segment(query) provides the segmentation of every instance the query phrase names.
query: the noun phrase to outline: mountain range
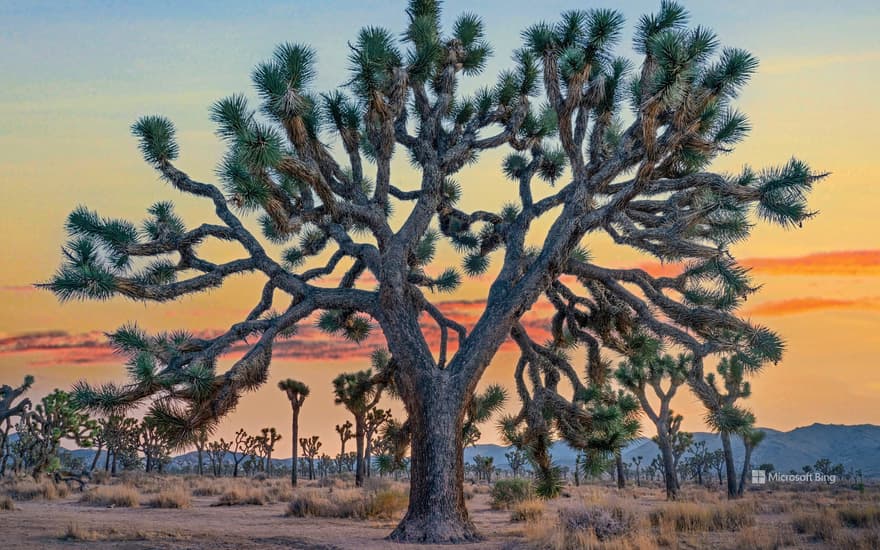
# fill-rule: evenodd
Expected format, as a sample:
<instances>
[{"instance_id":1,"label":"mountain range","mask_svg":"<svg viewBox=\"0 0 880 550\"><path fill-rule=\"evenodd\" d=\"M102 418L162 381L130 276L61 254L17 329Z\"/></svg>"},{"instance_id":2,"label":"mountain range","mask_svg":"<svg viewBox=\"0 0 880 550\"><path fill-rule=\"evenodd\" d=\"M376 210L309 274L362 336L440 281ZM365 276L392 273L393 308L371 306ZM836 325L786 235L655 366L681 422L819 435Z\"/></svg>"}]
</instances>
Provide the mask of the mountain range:
<instances>
[{"instance_id":1,"label":"mountain range","mask_svg":"<svg viewBox=\"0 0 880 550\"><path fill-rule=\"evenodd\" d=\"M789 431L782 431L766 428L761 428L767 434L764 440L753 452L752 464L772 463L777 471L801 470L804 465L812 465L821 458L828 458L835 464L840 463L848 470L861 470L865 478L880 478L880 426L866 424L858 425L814 424ZM478 444L466 448L464 452L465 461L470 463L475 455L492 456L498 468L507 468L505 454L510 448L493 444ZM643 456L643 465L647 465L659 452L656 444L648 438L640 438L628 444L623 453L624 460L629 463L634 457ZM555 442L552 448L553 459L558 465L573 468L577 452L562 442ZM705 441L710 451L721 448L721 441L717 434L702 432L694 432L694 442ZM173 457L172 467L194 466L197 462L197 455L194 451ZM743 456L743 448L740 439L733 437L733 450L739 466ZM71 452L89 464L95 451L87 449L78 449ZM273 459L273 464L290 466L290 459Z\"/></svg>"}]
</instances>

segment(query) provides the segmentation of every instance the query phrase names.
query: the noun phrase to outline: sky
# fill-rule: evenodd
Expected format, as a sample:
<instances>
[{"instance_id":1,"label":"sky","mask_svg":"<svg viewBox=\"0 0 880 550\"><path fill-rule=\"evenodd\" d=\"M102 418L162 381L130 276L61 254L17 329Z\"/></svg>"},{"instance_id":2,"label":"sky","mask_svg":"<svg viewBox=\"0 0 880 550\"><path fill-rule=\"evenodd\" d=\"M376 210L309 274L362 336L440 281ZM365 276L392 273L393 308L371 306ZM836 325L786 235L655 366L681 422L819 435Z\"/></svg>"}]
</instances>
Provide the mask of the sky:
<instances>
[{"instance_id":1,"label":"sky","mask_svg":"<svg viewBox=\"0 0 880 550\"><path fill-rule=\"evenodd\" d=\"M403 2L372 1L202 2L65 2L0 0L0 384L17 384L27 372L36 376L34 397L84 378L92 383L124 379L123 359L111 354L102 335L133 319L150 331L184 328L200 332L216 331L240 319L259 299L259 276L232 278L220 290L162 305L115 301L59 304L54 296L31 285L48 278L60 262L64 218L77 204L85 204L105 216L142 220L146 207L158 200L174 200L190 228L213 217L209 205L170 190L142 160L128 129L137 116L158 113L170 117L177 127L181 153L178 166L197 178L210 181L223 150L208 116L208 106L219 98L239 91L254 96L249 77L252 68L283 41L310 43L319 54L316 90L331 90L347 81L347 43L363 25L381 25L398 32L404 29ZM809 203L820 214L795 232L758 224L751 239L733 250L762 287L740 313L781 333L788 343L784 360L756 377L748 404L762 426L785 430L813 423L880 423L880 379L876 359L880 346L880 163L877 156L880 121L880 7L873 1L747 1L735 2L686 2L694 23L713 27L723 44L749 49L762 61L758 72L737 102L753 124L750 137L712 168L724 172L782 164L794 155L831 174L813 192ZM313 386L301 419L300 434L318 434L331 451L336 437L332 426L348 418L344 410L332 404L330 381L338 373L367 367L369 352L382 341L378 335L359 346L328 338L309 327L276 351L267 385L243 398L236 412L222 422L217 435L227 437L241 426L252 432L271 424L285 436L290 406L275 382L291 376ZM443 20L448 24L463 10L482 15L495 54L483 75L462 84L465 91L493 82L519 44L519 31L539 19L555 20L563 10L586 7L570 0L446 2ZM461 172L465 208L496 208L513 197L511 186L501 177L500 152ZM469 279L456 294L440 297L442 309L462 318L476 315L490 278ZM663 269L644 257L599 238L586 243L605 264ZM639 15L656 9L659 2L629 1L603 4L620 8L629 22L618 52L635 59L628 40ZM482 380L511 386L516 351L509 343L499 353ZM685 429L703 430L700 407L693 396L684 392L673 405L685 415ZM415 175L400 154L393 165L395 184L409 188ZM218 259L231 257L225 248L205 246L205 255ZM455 265L456 258L442 249L438 264ZM487 425L483 442L498 441L494 429ZM534 311L535 330L542 330L542 311Z\"/></svg>"}]
</instances>

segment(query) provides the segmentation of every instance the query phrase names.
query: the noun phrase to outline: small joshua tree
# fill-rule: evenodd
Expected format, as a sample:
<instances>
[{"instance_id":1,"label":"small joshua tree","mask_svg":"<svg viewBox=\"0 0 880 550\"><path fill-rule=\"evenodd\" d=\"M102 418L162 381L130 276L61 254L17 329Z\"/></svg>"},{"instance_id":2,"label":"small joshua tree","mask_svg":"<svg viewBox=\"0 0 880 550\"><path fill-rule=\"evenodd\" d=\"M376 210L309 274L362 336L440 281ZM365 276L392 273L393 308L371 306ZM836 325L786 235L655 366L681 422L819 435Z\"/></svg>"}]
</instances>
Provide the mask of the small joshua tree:
<instances>
[{"instance_id":1,"label":"small joshua tree","mask_svg":"<svg viewBox=\"0 0 880 550\"><path fill-rule=\"evenodd\" d=\"M523 468L527 461L526 454L521 450L516 447L505 453L505 457L514 477L519 477Z\"/></svg>"},{"instance_id":2,"label":"small joshua tree","mask_svg":"<svg viewBox=\"0 0 880 550\"><path fill-rule=\"evenodd\" d=\"M319 440L319 436L312 436L309 438L300 438L299 443L305 456L308 460L309 477L310 481L315 479L314 466L314 461L318 454L322 444Z\"/></svg>"},{"instance_id":3,"label":"small joshua tree","mask_svg":"<svg viewBox=\"0 0 880 550\"><path fill-rule=\"evenodd\" d=\"M212 472L215 477L223 475L224 461L232 446L232 441L228 442L221 438L220 440L211 442L208 445L208 454L212 468Z\"/></svg>"},{"instance_id":4,"label":"small joshua tree","mask_svg":"<svg viewBox=\"0 0 880 550\"><path fill-rule=\"evenodd\" d=\"M789 227L812 217L805 196L820 176L798 159L777 168L725 176L711 171L712 161L746 136L750 124L732 104L757 67L757 60L743 49L721 48L715 35L705 26L688 27L687 10L670 0L637 22L633 44L640 63L613 55L625 24L622 13L607 8L565 12L557 22L539 22L525 29L511 68L468 97L464 80L480 76L492 51L479 17L466 12L444 30L439 0L409 0L403 34L375 26L364 28L352 42L346 90L315 91L316 55L306 44L283 44L252 72L261 103L256 109L240 94L217 101L210 113L229 149L218 169L221 186L194 180L176 164L180 150L171 121L159 116L144 116L132 126L144 157L172 187L210 202L220 222L187 227L168 201L152 205L140 230L131 222L104 218L81 206L70 215L63 265L45 286L63 299L124 297L142 301L170 301L220 286L226 277L258 272L265 281L260 297L246 317L214 337L200 338L184 333L152 337L129 325L111 336L134 365L142 355L155 363L127 386L79 387L82 401L91 405L148 403L150 414L171 418L181 438L234 409L243 393L265 384L275 339L294 336L296 324L321 311L321 329L359 342L378 324L396 366L393 377L410 421L412 457L409 509L391 537L402 542L464 542L479 538L464 506L461 422L474 390L503 343L513 336L526 363L579 380L569 361L550 359L532 339L522 318L540 298L555 307L554 341L566 333L588 349L591 365L601 345L613 346L638 325L695 353L697 371L704 356L743 352L756 364L780 359L783 344L775 333L737 317L736 306L753 290L729 247L749 237L752 210L762 219ZM463 168L494 149L509 153L498 171L512 180L511 203L501 208L465 209L472 182L459 180ZM592 261L584 246L603 233L619 247L686 264L676 277L654 277L642 270L609 268ZM463 277L491 273L484 310L470 330L451 319L424 291L455 291ZM557 392L539 380L537 402L554 404L557 416L590 414ZM243 254L232 260L210 261L199 246L208 241L236 242ZM392 184L392 157L406 155L419 175L407 189ZM461 268L430 265L441 239L462 252ZM218 357L243 340L250 349L225 372L217 372ZM263 240L241 219L257 211ZM336 137L344 153L336 158L326 142ZM315 283L327 274L339 275L335 287ZM275 294L287 295L282 311L272 311ZM287 246L279 255L264 245L266 241ZM425 314L440 331L419 323ZM450 354L449 336L459 341ZM627 101L633 114L624 120Z\"/></svg>"},{"instance_id":5,"label":"small joshua tree","mask_svg":"<svg viewBox=\"0 0 880 550\"><path fill-rule=\"evenodd\" d=\"M264 469L267 475L271 475L271 458L275 445L282 437L273 426L269 428L263 428L259 437L259 443L262 453L265 457L265 464Z\"/></svg>"},{"instance_id":6,"label":"small joshua tree","mask_svg":"<svg viewBox=\"0 0 880 550\"><path fill-rule=\"evenodd\" d=\"M753 451L766 438L766 432L756 429L752 425L742 429L738 433L743 442L745 452L743 465L740 478L739 485L737 490L738 496L742 496L744 493L745 486L749 478L749 473L751 469L751 459Z\"/></svg>"},{"instance_id":7,"label":"small joshua tree","mask_svg":"<svg viewBox=\"0 0 880 550\"><path fill-rule=\"evenodd\" d=\"M367 414L365 418L364 434L365 436L365 456L366 476L370 478L372 467L372 459L374 443L374 437L379 429L387 422L392 419L391 409L372 408Z\"/></svg>"},{"instance_id":8,"label":"small joshua tree","mask_svg":"<svg viewBox=\"0 0 880 550\"><path fill-rule=\"evenodd\" d=\"M665 487L667 500L676 500L679 488L672 444L673 434L669 432L672 421L671 403L679 387L686 383L690 364L688 357L682 354L675 358L669 355L660 355L661 341L641 338L630 345L634 352L626 361L621 362L614 375L617 381L636 396L644 413L656 428L656 440L664 462ZM649 398L649 392L653 393L659 404L656 408Z\"/></svg>"},{"instance_id":9,"label":"small joshua tree","mask_svg":"<svg viewBox=\"0 0 880 550\"><path fill-rule=\"evenodd\" d=\"M287 379L279 382L279 389L285 392L290 402L292 411L292 421L291 425L292 435L291 440L292 456L291 483L294 488L297 484L298 475L297 470L298 451L297 446L299 438L298 433L299 415L304 401L310 392L309 387L303 383L292 379Z\"/></svg>"},{"instance_id":10,"label":"small joshua tree","mask_svg":"<svg viewBox=\"0 0 880 550\"><path fill-rule=\"evenodd\" d=\"M738 354L722 358L716 369L718 376L713 372L706 373L704 377L689 377L689 385L707 409L706 422L709 427L720 434L725 465L728 498L735 498L739 495L736 471L730 435L740 433L754 425L755 416L736 402L751 395L751 384L744 379L749 371L754 371L757 367L744 356ZM719 385L718 377L723 385L723 389Z\"/></svg>"},{"instance_id":11,"label":"small joshua tree","mask_svg":"<svg viewBox=\"0 0 880 550\"><path fill-rule=\"evenodd\" d=\"M335 429L340 438L340 452L338 456L338 473L343 473L343 462L346 455L345 450L346 443L354 437L354 435L351 429L353 426L350 421L346 420L343 424L336 424Z\"/></svg>"}]
</instances>

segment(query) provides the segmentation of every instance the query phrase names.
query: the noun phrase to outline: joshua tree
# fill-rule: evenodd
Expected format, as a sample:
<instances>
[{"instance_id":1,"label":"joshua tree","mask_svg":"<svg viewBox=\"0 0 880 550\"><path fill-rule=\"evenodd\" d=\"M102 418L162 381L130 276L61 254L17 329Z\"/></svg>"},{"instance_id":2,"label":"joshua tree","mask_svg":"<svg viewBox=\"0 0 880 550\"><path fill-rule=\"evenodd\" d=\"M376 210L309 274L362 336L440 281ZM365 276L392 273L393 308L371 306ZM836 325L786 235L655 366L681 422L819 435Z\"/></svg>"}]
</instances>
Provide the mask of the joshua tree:
<instances>
[{"instance_id":1,"label":"joshua tree","mask_svg":"<svg viewBox=\"0 0 880 550\"><path fill-rule=\"evenodd\" d=\"M175 164L180 150L171 121L158 116L144 116L132 126L144 157L173 188L210 201L220 221L188 229L166 201L153 206L142 229L78 207L67 221L71 237L60 269L45 286L63 299L127 297L136 300L167 301L220 286L226 277L254 271L266 277L262 294L248 316L217 336L202 338L180 333L155 339L128 325L111 338L133 361L144 354L153 361L129 386L78 387L82 402L99 409L103 404L152 402L150 414L172 418L181 437L233 410L241 394L265 383L275 338L293 335L295 324L322 310L322 329L361 342L377 322L395 362L393 378L405 405L413 438L409 509L391 539L400 541L451 542L478 538L464 505L461 425L472 393L503 342L513 334L530 365L545 359L520 320L540 297L554 297L556 335L566 332L592 349L617 342L635 324L686 347L698 357L745 348L755 363L780 358L780 338L735 316L736 304L752 290L727 247L748 237L752 205L761 218L790 227L812 216L804 196L818 176L796 159L777 169L726 176L708 171L712 161L746 135L749 125L731 103L758 65L743 49L722 49L707 27L687 28L687 13L680 5L664 0L658 13L640 18L633 43L641 64L612 56L625 22L619 11L601 9L565 12L558 23L539 23L527 28L511 69L501 73L496 83L465 98L463 80L479 76L491 51L478 16L464 14L447 30L441 28L439 0L410 0L403 35L371 25L351 41L349 91L314 92L315 52L305 45L284 44L252 73L262 104L254 110L240 94L216 102L210 114L229 149L218 170L223 187L196 181ZM468 275L484 274L496 260L484 311L469 331L429 301L424 290L451 291L461 282L461 271L429 267L441 237L463 252L462 270ZM473 186L454 177L488 150L512 149L501 170L513 181L512 203L500 211L464 210L458 199ZM688 261L679 276L654 278L643 270L605 268L591 261L581 242L599 233L663 260ZM395 151L408 157L419 174L411 189L391 185L391 161ZM205 258L198 246L213 239L241 244L243 256L219 263ZM257 210L265 238L278 244L299 240L276 258L240 219ZM225 372L216 372L218 356L249 337L249 350ZM582 407L566 408L556 391L541 384L539 400L581 416ZM419 322L423 312L440 328L434 349ZM565 360L536 366L578 378ZM338 286L315 285L316 278L339 271ZM338 161L325 143L337 136L345 153ZM281 292L289 297L283 311L272 313L273 297ZM459 340L455 353L448 353L449 331ZM622 122L628 98L634 115Z\"/></svg>"},{"instance_id":2,"label":"joshua tree","mask_svg":"<svg viewBox=\"0 0 880 550\"><path fill-rule=\"evenodd\" d=\"M203 476L203 455L208 444L208 433L207 429L203 427L196 432L196 436L194 442L197 452L197 461L198 459L197 471L199 476Z\"/></svg>"},{"instance_id":3,"label":"joshua tree","mask_svg":"<svg viewBox=\"0 0 880 550\"><path fill-rule=\"evenodd\" d=\"M340 474L343 472L343 462L345 455L345 446L348 440L352 439L354 435L351 430L353 426L350 421L346 420L342 425L336 424L335 429L339 436L341 444L340 453L338 457L338 470Z\"/></svg>"},{"instance_id":4,"label":"joshua tree","mask_svg":"<svg viewBox=\"0 0 880 550\"><path fill-rule=\"evenodd\" d=\"M221 476L223 472L223 466L226 455L229 453L232 446L232 442L227 442L222 437L219 441L208 443L208 454L212 467L212 472L214 476Z\"/></svg>"},{"instance_id":5,"label":"joshua tree","mask_svg":"<svg viewBox=\"0 0 880 550\"><path fill-rule=\"evenodd\" d=\"M473 456L474 468L479 478L485 479L491 486L491 477L494 470L494 457L486 457L479 455Z\"/></svg>"},{"instance_id":6,"label":"joshua tree","mask_svg":"<svg viewBox=\"0 0 880 550\"><path fill-rule=\"evenodd\" d=\"M302 449L303 453L308 460L309 477L310 481L315 479L314 472L314 461L318 454L322 444L319 440L319 436L313 436L309 438L300 438L299 442Z\"/></svg>"},{"instance_id":7,"label":"joshua tree","mask_svg":"<svg viewBox=\"0 0 880 550\"><path fill-rule=\"evenodd\" d=\"M679 387L686 383L690 365L688 357L682 353L676 358L669 355L659 355L662 343L655 339L637 338L631 345L635 352L626 361L621 362L614 375L617 381L635 395L639 401L642 410L654 425L656 430L656 441L660 449L664 464L664 470L667 500L675 500L678 494L679 486L672 447L672 435L669 430L673 425L670 405ZM653 393L659 404L656 408L649 397L649 392Z\"/></svg>"},{"instance_id":8,"label":"joshua tree","mask_svg":"<svg viewBox=\"0 0 880 550\"><path fill-rule=\"evenodd\" d=\"M636 476L636 485L641 487L641 475L640 477L641 469L641 464L644 458L640 455L632 458L631 462L635 468Z\"/></svg>"},{"instance_id":9,"label":"joshua tree","mask_svg":"<svg viewBox=\"0 0 880 550\"><path fill-rule=\"evenodd\" d=\"M29 410L31 406L31 401L27 398L22 399L15 403L23 394L29 390L34 381L34 377L30 375L26 375L21 386L14 388L8 385L4 385L0 386L0 477L5 473L7 462L10 458L9 453L8 437L10 430L14 425L13 418L19 418Z\"/></svg>"},{"instance_id":10,"label":"joshua tree","mask_svg":"<svg viewBox=\"0 0 880 550\"><path fill-rule=\"evenodd\" d=\"M73 405L67 393L56 389L40 401L33 409L23 413L16 427L17 439L12 446L13 465L16 471L26 471L36 478L48 471L57 468L60 462L58 455L59 446L62 439L70 439L81 447L91 447L91 434L97 428L97 423L85 414L78 411Z\"/></svg>"},{"instance_id":11,"label":"joshua tree","mask_svg":"<svg viewBox=\"0 0 880 550\"><path fill-rule=\"evenodd\" d=\"M731 435L748 429L754 425L755 419L751 412L737 404L737 400L749 397L751 393L750 383L744 379L748 371L753 371L757 369L744 355L737 354L732 356L722 358L716 369L723 385L723 391L719 386L715 373L709 372L703 376L689 377L689 383L695 394L700 398L707 410L706 422L709 427L720 434L725 463L728 498L735 498L739 495L731 439Z\"/></svg>"},{"instance_id":12,"label":"joshua tree","mask_svg":"<svg viewBox=\"0 0 880 550\"><path fill-rule=\"evenodd\" d=\"M375 408L381 396L384 387L381 381L384 374L382 370L374 377L372 369L362 371L341 374L333 380L333 385L336 403L344 406L354 417L356 452L355 478L357 487L362 487L365 474L365 464L364 460L366 428L366 418L368 413ZM378 351L374 356L374 366L382 368L384 356Z\"/></svg>"},{"instance_id":13,"label":"joshua tree","mask_svg":"<svg viewBox=\"0 0 880 550\"><path fill-rule=\"evenodd\" d=\"M749 478L749 472L751 469L751 458L753 450L763 441L766 436L766 432L755 429L752 425L739 431L738 434L741 438L743 442L745 451L744 460L737 492L739 496L743 496L746 483Z\"/></svg>"},{"instance_id":14,"label":"joshua tree","mask_svg":"<svg viewBox=\"0 0 880 550\"><path fill-rule=\"evenodd\" d=\"M690 455L687 460L687 465L693 476L695 476L699 485L704 485L704 474L708 472L711 464L711 453L708 449L707 445L705 441L701 441L693 444L690 450Z\"/></svg>"},{"instance_id":15,"label":"joshua tree","mask_svg":"<svg viewBox=\"0 0 880 550\"><path fill-rule=\"evenodd\" d=\"M285 392L290 402L292 411L292 435L291 442L292 452L291 485L297 486L297 470L296 466L298 457L297 444L299 439L298 434L298 424L299 414L305 399L309 395L310 391L309 387L303 383L292 379L287 379L279 382L279 389Z\"/></svg>"},{"instance_id":16,"label":"joshua tree","mask_svg":"<svg viewBox=\"0 0 880 550\"><path fill-rule=\"evenodd\" d=\"M505 452L505 457L511 470L513 477L519 477L523 467L525 466L527 460L525 452L515 447L506 453Z\"/></svg>"},{"instance_id":17,"label":"joshua tree","mask_svg":"<svg viewBox=\"0 0 880 550\"><path fill-rule=\"evenodd\" d=\"M262 452L265 456L265 465L264 469L267 475L271 475L271 458L275 445L281 438L274 427L264 428L261 431L261 435L259 438L259 442Z\"/></svg>"},{"instance_id":18,"label":"joshua tree","mask_svg":"<svg viewBox=\"0 0 880 550\"><path fill-rule=\"evenodd\" d=\"M144 466L147 473L159 469L164 459L170 455L170 446L163 433L162 428L154 419L148 417L143 420L138 427L136 432L137 442L137 449L144 454L145 462Z\"/></svg>"},{"instance_id":19,"label":"joshua tree","mask_svg":"<svg viewBox=\"0 0 880 550\"><path fill-rule=\"evenodd\" d=\"M392 419L391 409L384 409L374 408L369 411L365 417L364 433L366 442L364 458L367 478L371 476L371 468L374 440L374 436L380 427Z\"/></svg>"},{"instance_id":20,"label":"joshua tree","mask_svg":"<svg viewBox=\"0 0 880 550\"><path fill-rule=\"evenodd\" d=\"M233 460L233 477L238 477L239 469L242 462L250 455L254 445L253 439L243 428L236 431L230 450Z\"/></svg>"}]
</instances>

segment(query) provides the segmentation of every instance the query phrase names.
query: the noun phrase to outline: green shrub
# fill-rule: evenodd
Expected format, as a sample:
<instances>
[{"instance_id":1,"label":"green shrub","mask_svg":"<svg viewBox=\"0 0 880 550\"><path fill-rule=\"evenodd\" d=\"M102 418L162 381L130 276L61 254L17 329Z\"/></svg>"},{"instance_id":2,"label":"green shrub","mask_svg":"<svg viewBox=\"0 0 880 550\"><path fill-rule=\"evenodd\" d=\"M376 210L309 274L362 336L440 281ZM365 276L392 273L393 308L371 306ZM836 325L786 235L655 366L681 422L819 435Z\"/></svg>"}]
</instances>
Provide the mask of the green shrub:
<instances>
[{"instance_id":1,"label":"green shrub","mask_svg":"<svg viewBox=\"0 0 880 550\"><path fill-rule=\"evenodd\" d=\"M534 496L534 491L530 480L519 478L512 478L510 479L503 479L496 481L491 491L492 502L491 505L493 509L508 509L513 505L531 498Z\"/></svg>"}]
</instances>

